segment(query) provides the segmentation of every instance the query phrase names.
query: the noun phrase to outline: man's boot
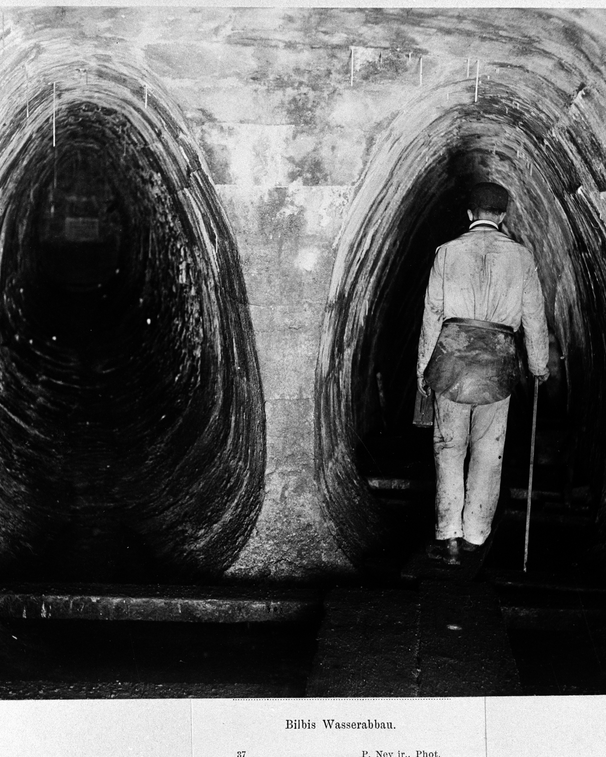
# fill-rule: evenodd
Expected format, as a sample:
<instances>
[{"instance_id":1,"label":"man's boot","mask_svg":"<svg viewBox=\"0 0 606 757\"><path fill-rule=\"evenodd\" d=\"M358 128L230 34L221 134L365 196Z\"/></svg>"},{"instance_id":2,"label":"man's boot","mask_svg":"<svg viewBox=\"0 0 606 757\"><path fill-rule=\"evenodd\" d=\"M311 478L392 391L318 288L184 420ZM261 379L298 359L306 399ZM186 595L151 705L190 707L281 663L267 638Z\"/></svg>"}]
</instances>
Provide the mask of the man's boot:
<instances>
[{"instance_id":1,"label":"man's boot","mask_svg":"<svg viewBox=\"0 0 606 757\"><path fill-rule=\"evenodd\" d=\"M472 543L461 537L460 542L460 549L467 552L474 552L481 549L484 545L480 545Z\"/></svg>"},{"instance_id":2,"label":"man's boot","mask_svg":"<svg viewBox=\"0 0 606 757\"><path fill-rule=\"evenodd\" d=\"M432 559L441 561L448 565L457 566L461 564L461 560L459 550L459 541L456 537L451 539L436 540L429 545L427 549L427 555Z\"/></svg>"}]
</instances>

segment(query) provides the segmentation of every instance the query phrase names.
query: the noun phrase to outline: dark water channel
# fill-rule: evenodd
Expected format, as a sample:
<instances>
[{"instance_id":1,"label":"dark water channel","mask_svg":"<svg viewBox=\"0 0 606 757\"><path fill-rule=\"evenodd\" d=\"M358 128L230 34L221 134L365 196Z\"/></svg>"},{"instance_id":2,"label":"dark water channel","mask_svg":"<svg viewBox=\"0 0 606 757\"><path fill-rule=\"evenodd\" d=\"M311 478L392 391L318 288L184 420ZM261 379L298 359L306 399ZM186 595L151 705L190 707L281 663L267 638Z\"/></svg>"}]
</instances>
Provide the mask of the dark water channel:
<instances>
[{"instance_id":1,"label":"dark water channel","mask_svg":"<svg viewBox=\"0 0 606 757\"><path fill-rule=\"evenodd\" d=\"M5 666L0 681L0 698L76 697L85 696L107 697L260 696L303 697L314 653L318 625L310 622L252 623L194 623L126 621L42 620L12 620L2 623L15 642L17 652Z\"/></svg>"},{"instance_id":2,"label":"dark water channel","mask_svg":"<svg viewBox=\"0 0 606 757\"><path fill-rule=\"evenodd\" d=\"M486 563L487 579L497 576L496 585L513 655L514 655L525 695L545 695L604 694L606 690L606 589L604 577L594 570L586 547L591 527L581 522L574 524L541 520L532 523L527 575L518 568L523 562L524 522L519 513L515 513L500 524L493 551Z\"/></svg>"}]
</instances>

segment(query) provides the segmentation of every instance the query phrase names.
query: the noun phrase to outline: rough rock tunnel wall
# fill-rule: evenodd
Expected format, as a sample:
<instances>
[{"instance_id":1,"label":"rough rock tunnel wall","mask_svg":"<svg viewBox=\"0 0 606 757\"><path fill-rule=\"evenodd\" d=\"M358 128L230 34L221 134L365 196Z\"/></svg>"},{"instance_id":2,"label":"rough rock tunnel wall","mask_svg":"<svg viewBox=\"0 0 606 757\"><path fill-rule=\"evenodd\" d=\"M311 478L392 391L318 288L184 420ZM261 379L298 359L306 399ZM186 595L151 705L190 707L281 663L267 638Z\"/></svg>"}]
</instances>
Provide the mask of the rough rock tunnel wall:
<instances>
[{"instance_id":1,"label":"rough rock tunnel wall","mask_svg":"<svg viewBox=\"0 0 606 757\"><path fill-rule=\"evenodd\" d=\"M378 422L376 372L382 370L394 426L408 427L412 404L414 361L424 287L436 245L465 228L464 196L473 181L488 178L507 184L514 198L507 228L536 253L551 328L565 357L568 414L598 503L604 486L604 320L605 158L604 12L598 10L278 9L166 8L4 9L0 52L1 122L0 142L2 334L0 458L0 547L19 575L48 575L49 564L62 576L102 577L150 578L221 573L247 577L308 577L349 570L383 540L386 525L359 466L356 449Z\"/></svg>"}]
</instances>

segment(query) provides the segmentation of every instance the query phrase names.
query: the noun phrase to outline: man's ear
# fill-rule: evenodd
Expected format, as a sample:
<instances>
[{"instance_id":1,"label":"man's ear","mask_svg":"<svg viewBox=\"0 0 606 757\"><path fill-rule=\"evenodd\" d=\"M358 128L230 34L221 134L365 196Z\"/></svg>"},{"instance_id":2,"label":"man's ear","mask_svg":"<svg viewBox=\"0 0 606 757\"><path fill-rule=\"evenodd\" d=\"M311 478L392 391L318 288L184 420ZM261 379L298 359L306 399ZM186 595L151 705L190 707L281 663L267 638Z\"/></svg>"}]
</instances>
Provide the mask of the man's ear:
<instances>
[{"instance_id":1,"label":"man's ear","mask_svg":"<svg viewBox=\"0 0 606 757\"><path fill-rule=\"evenodd\" d=\"M470 222L473 221L474 215L472 210L471 209L467 209L467 214Z\"/></svg>"},{"instance_id":2,"label":"man's ear","mask_svg":"<svg viewBox=\"0 0 606 757\"><path fill-rule=\"evenodd\" d=\"M504 219L504 218L506 214L507 213L503 212L499 215L498 224L500 225Z\"/></svg>"}]
</instances>

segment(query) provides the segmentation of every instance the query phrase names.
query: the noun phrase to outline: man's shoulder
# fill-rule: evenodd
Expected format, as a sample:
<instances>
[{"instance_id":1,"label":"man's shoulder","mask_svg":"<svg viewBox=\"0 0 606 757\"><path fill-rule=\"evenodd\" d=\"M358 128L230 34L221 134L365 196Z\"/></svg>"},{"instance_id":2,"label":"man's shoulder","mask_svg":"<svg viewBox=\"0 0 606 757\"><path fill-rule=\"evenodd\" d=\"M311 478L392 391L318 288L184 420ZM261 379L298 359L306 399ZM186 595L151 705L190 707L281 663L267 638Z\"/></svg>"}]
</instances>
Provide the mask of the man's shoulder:
<instances>
[{"instance_id":1,"label":"man's shoulder","mask_svg":"<svg viewBox=\"0 0 606 757\"><path fill-rule=\"evenodd\" d=\"M508 247L513 250L517 252L522 260L530 264L534 265L534 256L531 250L527 248L524 244L516 241L510 237L505 235L505 238L509 243Z\"/></svg>"},{"instance_id":2,"label":"man's shoulder","mask_svg":"<svg viewBox=\"0 0 606 757\"><path fill-rule=\"evenodd\" d=\"M513 251L518 251L523 255L529 256L532 260L532 253L522 244L516 241L504 232L495 229L493 230L487 230L479 232L475 231L467 231L449 241L442 244L439 248L459 249L472 248L478 240L478 233L485 235L490 235L491 242L502 248Z\"/></svg>"}]
</instances>

